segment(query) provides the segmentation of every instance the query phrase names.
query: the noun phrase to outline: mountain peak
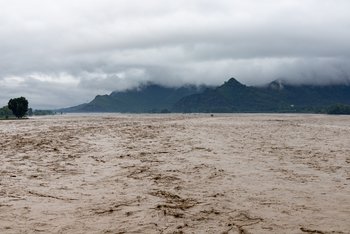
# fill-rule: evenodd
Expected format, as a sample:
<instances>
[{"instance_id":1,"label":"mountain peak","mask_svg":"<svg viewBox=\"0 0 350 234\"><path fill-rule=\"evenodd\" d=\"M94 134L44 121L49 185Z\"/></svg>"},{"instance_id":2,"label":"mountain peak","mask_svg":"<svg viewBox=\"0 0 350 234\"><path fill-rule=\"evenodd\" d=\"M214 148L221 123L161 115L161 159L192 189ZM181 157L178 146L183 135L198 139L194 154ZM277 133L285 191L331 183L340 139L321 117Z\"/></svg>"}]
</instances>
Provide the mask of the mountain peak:
<instances>
[{"instance_id":1,"label":"mountain peak","mask_svg":"<svg viewBox=\"0 0 350 234\"><path fill-rule=\"evenodd\" d=\"M268 88L276 90L283 90L285 85L286 85L286 82L285 81L281 79L278 79L268 84Z\"/></svg>"},{"instance_id":2,"label":"mountain peak","mask_svg":"<svg viewBox=\"0 0 350 234\"><path fill-rule=\"evenodd\" d=\"M234 78L233 77L231 78L226 82L225 81L225 85L234 86L244 86L244 85Z\"/></svg>"}]
</instances>

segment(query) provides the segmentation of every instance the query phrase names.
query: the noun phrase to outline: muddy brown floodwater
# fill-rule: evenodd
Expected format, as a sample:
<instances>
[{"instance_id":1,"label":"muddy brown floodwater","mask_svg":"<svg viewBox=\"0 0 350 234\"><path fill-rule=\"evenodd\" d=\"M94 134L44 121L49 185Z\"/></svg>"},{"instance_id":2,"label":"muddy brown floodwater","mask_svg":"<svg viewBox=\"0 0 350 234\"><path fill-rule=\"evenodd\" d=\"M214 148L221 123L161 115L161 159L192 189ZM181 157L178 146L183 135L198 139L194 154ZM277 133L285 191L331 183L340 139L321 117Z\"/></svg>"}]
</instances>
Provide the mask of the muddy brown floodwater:
<instances>
[{"instance_id":1,"label":"muddy brown floodwater","mask_svg":"<svg viewBox=\"0 0 350 234\"><path fill-rule=\"evenodd\" d=\"M33 118L21 121L0 121L0 233L350 233L350 117L318 115L213 115L180 115L74 115Z\"/></svg>"}]
</instances>

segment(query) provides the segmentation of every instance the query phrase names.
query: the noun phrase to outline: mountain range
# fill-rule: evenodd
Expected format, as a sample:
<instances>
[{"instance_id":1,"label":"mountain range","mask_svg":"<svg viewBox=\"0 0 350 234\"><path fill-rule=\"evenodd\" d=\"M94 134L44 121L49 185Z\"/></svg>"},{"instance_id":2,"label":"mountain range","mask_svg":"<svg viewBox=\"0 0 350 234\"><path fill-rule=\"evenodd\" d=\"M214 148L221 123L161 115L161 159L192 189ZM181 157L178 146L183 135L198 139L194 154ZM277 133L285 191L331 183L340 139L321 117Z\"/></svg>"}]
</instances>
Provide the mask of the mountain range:
<instances>
[{"instance_id":1,"label":"mountain range","mask_svg":"<svg viewBox=\"0 0 350 234\"><path fill-rule=\"evenodd\" d=\"M224 113L243 112L321 112L330 105L341 104L350 105L350 85L293 85L281 80L277 80L263 86L247 86L232 78L223 84L217 87L199 86L185 86L177 88L165 87L160 85L149 83L143 85L137 88L118 92L113 92L109 95L97 95L91 102L77 106L58 110L64 112L121 112L140 113L151 112L155 113L164 112L220 112Z\"/></svg>"},{"instance_id":2,"label":"mountain range","mask_svg":"<svg viewBox=\"0 0 350 234\"><path fill-rule=\"evenodd\" d=\"M201 92L207 87L203 86L188 85L181 87L175 88L163 86L151 83L146 83L137 88L135 88L123 91L115 91L108 95L97 95L91 102L72 107L61 109L57 111L64 112L119 112L123 113L127 112L134 113L151 113L170 112L174 104L184 97Z\"/></svg>"}]
</instances>

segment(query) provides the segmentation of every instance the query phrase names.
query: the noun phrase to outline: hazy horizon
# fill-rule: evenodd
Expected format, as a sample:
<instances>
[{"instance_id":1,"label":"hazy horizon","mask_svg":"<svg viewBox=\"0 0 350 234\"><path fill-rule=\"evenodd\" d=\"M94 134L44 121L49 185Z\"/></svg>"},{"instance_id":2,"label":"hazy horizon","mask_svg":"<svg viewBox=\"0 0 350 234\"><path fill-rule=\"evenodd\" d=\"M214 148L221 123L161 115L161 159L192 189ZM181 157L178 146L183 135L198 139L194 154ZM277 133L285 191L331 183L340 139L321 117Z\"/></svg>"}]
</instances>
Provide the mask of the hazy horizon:
<instances>
[{"instance_id":1,"label":"hazy horizon","mask_svg":"<svg viewBox=\"0 0 350 234\"><path fill-rule=\"evenodd\" d=\"M72 106L90 101L98 94L108 94L113 91L136 87L143 82L149 82L170 86L179 86L185 84L194 84L219 85L232 77L247 85L261 85L277 79L284 79L292 83L313 84L350 83L350 33L348 29L350 25L350 2L343 0L326 0L321 2L316 0L249 0L245 1L229 0L216 1L202 0L185 1L151 0L143 2L132 0L104 0L96 2L91 0L57 1L34 0L30 1L13 0L12 2L0 1L2 12L0 16L0 106L6 105L10 97L25 96L29 101L31 107L44 109Z\"/></svg>"}]
</instances>

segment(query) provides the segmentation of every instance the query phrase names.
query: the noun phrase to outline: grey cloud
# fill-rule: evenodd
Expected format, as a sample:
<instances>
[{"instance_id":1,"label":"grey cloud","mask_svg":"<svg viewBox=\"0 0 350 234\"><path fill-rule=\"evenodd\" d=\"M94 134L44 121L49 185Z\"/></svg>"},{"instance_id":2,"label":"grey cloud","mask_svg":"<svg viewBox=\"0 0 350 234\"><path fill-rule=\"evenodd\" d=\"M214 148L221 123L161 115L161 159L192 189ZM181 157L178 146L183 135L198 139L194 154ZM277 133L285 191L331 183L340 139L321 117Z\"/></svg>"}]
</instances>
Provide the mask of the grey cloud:
<instances>
[{"instance_id":1,"label":"grey cloud","mask_svg":"<svg viewBox=\"0 0 350 234\"><path fill-rule=\"evenodd\" d=\"M144 2L133 0L123 0L119 1L107 0L96 1L92 0L58 1L35 0L29 1L14 0L0 2L0 90L0 105L5 105L10 97L26 95L34 107L58 107L74 105L91 100L95 94L105 94L115 90L137 87L140 83L150 81L170 86L176 86L187 83L216 85L233 76L242 82L252 85L260 85L275 79L282 78L295 83L313 83L320 84L349 82L350 66L350 17L348 13L350 3L345 0L260 0L222 0L218 1L200 0L189 1L151 0Z\"/></svg>"}]
</instances>

